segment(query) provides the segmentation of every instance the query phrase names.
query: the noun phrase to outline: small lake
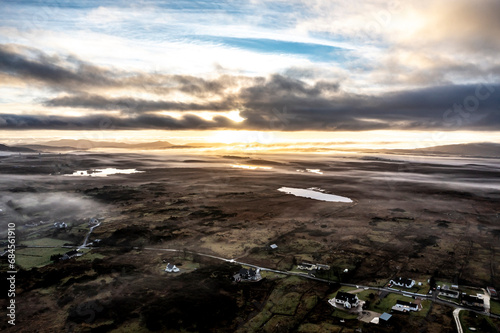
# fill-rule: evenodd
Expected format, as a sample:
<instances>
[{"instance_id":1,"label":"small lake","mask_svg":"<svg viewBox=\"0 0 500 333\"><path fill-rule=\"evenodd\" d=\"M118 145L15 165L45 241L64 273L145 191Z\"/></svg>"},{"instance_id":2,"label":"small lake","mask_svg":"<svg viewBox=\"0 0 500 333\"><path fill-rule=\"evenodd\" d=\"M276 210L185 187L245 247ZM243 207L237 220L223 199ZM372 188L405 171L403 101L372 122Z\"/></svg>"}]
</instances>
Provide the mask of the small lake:
<instances>
[{"instance_id":1,"label":"small lake","mask_svg":"<svg viewBox=\"0 0 500 333\"><path fill-rule=\"evenodd\" d=\"M272 168L273 167L260 166L248 165L238 164L234 164L230 166L233 168L238 168L252 170L262 169L265 170L271 170Z\"/></svg>"},{"instance_id":2,"label":"small lake","mask_svg":"<svg viewBox=\"0 0 500 333\"><path fill-rule=\"evenodd\" d=\"M306 170L300 169L295 170L298 172L305 173L305 172L309 173L313 173L323 175L323 171L320 170L322 169L304 169Z\"/></svg>"},{"instance_id":3,"label":"small lake","mask_svg":"<svg viewBox=\"0 0 500 333\"><path fill-rule=\"evenodd\" d=\"M104 169L100 169L82 170L78 170L71 174L65 175L68 176L99 177L106 177L110 175L119 174L126 174L141 173L145 171L139 171L135 169L122 169L110 168L106 168Z\"/></svg>"},{"instance_id":4,"label":"small lake","mask_svg":"<svg viewBox=\"0 0 500 333\"><path fill-rule=\"evenodd\" d=\"M280 187L278 191L297 196L323 201L334 202L338 202L351 203L353 202L350 198L324 193L320 189L316 188L305 189L286 187Z\"/></svg>"}]
</instances>

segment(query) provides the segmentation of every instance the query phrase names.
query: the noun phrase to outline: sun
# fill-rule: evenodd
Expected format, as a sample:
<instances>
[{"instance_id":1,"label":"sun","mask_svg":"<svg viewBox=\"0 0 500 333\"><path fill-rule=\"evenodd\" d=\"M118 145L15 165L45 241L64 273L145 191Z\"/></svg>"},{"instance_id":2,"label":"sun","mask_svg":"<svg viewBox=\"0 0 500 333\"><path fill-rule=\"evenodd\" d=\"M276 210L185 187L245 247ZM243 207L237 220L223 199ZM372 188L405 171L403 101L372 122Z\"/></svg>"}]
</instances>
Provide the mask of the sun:
<instances>
[{"instance_id":1,"label":"sun","mask_svg":"<svg viewBox=\"0 0 500 333\"><path fill-rule=\"evenodd\" d=\"M211 135L206 137L206 142L212 142L229 144L242 143L252 143L269 144L275 142L276 140L274 133L270 132L261 131L233 130L221 130L215 132Z\"/></svg>"}]
</instances>

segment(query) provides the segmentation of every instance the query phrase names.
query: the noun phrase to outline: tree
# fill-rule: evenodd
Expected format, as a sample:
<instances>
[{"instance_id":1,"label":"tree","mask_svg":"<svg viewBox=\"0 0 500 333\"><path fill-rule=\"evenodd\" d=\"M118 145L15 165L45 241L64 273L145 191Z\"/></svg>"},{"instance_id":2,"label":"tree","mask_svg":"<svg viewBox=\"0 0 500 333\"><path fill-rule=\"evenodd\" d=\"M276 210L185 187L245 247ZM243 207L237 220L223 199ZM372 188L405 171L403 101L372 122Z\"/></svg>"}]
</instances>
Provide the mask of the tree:
<instances>
[{"instance_id":1,"label":"tree","mask_svg":"<svg viewBox=\"0 0 500 333\"><path fill-rule=\"evenodd\" d=\"M62 256L62 254L55 254L50 257L50 261L54 262L55 263L59 262L59 261Z\"/></svg>"}]
</instances>

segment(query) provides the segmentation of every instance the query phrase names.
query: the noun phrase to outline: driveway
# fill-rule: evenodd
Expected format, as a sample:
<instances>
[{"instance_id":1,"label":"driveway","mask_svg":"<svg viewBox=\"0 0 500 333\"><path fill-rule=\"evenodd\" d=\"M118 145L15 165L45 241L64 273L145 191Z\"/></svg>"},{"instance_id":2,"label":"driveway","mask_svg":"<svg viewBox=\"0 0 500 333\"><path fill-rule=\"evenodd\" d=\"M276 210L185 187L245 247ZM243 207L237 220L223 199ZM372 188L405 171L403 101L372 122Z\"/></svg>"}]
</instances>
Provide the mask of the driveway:
<instances>
[{"instance_id":1,"label":"driveway","mask_svg":"<svg viewBox=\"0 0 500 333\"><path fill-rule=\"evenodd\" d=\"M458 308L453 311L453 315L456 323L458 333L463 333L462 325L461 325L459 317L459 313L461 310L462 309Z\"/></svg>"},{"instance_id":2,"label":"driveway","mask_svg":"<svg viewBox=\"0 0 500 333\"><path fill-rule=\"evenodd\" d=\"M485 289L482 289L484 294L483 296L484 304L484 308L486 313L490 313L490 296Z\"/></svg>"},{"instance_id":3,"label":"driveway","mask_svg":"<svg viewBox=\"0 0 500 333\"><path fill-rule=\"evenodd\" d=\"M367 310L364 310L359 313L358 320L368 323L369 323L375 318L377 318L381 316L381 314L376 312Z\"/></svg>"}]
</instances>

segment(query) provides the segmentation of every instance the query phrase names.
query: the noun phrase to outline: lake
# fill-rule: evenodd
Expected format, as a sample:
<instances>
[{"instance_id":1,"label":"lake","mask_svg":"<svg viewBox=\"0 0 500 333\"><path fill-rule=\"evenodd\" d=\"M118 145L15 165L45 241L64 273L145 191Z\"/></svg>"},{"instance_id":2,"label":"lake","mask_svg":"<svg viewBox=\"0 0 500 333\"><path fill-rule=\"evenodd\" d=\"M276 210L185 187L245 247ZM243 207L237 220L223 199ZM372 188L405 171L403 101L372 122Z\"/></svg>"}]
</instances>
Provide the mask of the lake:
<instances>
[{"instance_id":1,"label":"lake","mask_svg":"<svg viewBox=\"0 0 500 333\"><path fill-rule=\"evenodd\" d=\"M135 169L122 169L110 168L106 168L104 169L100 169L82 170L78 170L71 174L65 175L68 176L80 176L101 177L106 177L110 175L119 174L126 174L141 173L145 171L139 171Z\"/></svg>"},{"instance_id":2,"label":"lake","mask_svg":"<svg viewBox=\"0 0 500 333\"><path fill-rule=\"evenodd\" d=\"M323 201L334 202L340 202L349 203L354 202L349 198L340 196L321 192L320 193L321 189L315 188L309 189L305 189L286 187L280 187L278 191L297 196Z\"/></svg>"}]
</instances>

